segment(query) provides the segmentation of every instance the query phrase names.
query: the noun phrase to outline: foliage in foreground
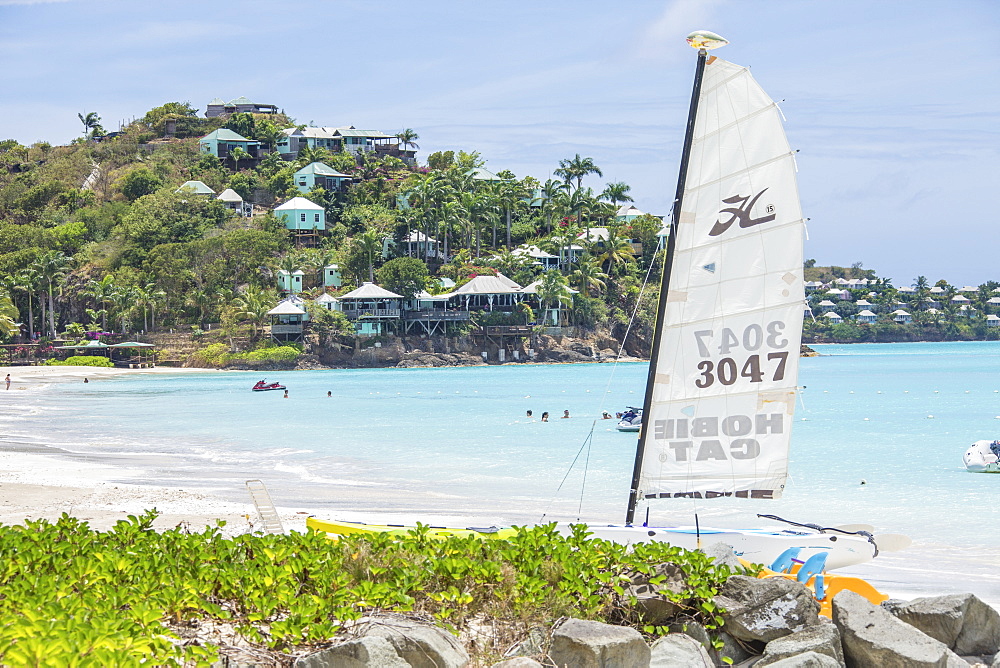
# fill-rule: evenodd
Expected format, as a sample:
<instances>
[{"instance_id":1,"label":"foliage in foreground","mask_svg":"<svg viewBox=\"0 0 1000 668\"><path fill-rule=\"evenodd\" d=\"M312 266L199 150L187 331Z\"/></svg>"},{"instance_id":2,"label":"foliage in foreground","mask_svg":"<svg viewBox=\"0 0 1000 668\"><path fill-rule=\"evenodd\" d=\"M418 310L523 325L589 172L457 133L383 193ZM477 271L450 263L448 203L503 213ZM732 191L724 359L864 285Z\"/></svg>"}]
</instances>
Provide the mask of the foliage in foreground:
<instances>
[{"instance_id":1,"label":"foliage in foreground","mask_svg":"<svg viewBox=\"0 0 1000 668\"><path fill-rule=\"evenodd\" d=\"M71 356L64 360L49 359L45 361L44 365L55 366L79 366L102 367L113 367L114 365L109 358L101 356L92 356L81 355L77 356Z\"/></svg>"},{"instance_id":2,"label":"foliage in foreground","mask_svg":"<svg viewBox=\"0 0 1000 668\"><path fill-rule=\"evenodd\" d=\"M252 645L287 652L325 644L346 623L374 610L430 614L448 627L460 630L470 620L486 618L517 631L567 615L638 626L649 633L665 631L643 626L624 594L630 574L651 573L655 564L673 561L686 573L689 590L672 594L688 616L714 628L720 623L711 600L730 573L729 567L715 567L705 555L662 544L644 544L628 548L601 540L588 540L583 526L564 539L551 526L526 529L510 540L434 539L420 529L406 536L352 536L333 542L320 533L223 537L216 526L194 534L181 529L151 531L155 510L120 522L109 532L99 532L65 514L55 523L27 520L24 526L0 526L0 663L7 665L158 665L177 661L208 665L216 656L216 647L182 643L174 631L190 624L229 624Z\"/></svg>"}]
</instances>

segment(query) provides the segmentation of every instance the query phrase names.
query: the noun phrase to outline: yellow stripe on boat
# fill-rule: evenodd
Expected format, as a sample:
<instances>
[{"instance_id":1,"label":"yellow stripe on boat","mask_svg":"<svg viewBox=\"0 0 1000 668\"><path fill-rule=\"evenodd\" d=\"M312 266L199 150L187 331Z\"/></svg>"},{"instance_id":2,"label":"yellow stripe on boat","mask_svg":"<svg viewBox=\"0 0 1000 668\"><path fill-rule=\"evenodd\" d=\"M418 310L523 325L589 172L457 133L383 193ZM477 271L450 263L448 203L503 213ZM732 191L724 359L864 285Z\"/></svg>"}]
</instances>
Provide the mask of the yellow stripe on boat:
<instances>
[{"instance_id":1,"label":"yellow stripe on boat","mask_svg":"<svg viewBox=\"0 0 1000 668\"><path fill-rule=\"evenodd\" d=\"M394 535L404 536L417 529L417 526L368 524L357 522L323 520L312 517L306 519L307 528L327 533L330 538L335 538L346 535L388 533ZM506 539L515 535L517 530L512 528L469 528L425 527L427 534L433 537L446 538L455 536L462 537L474 537L482 539Z\"/></svg>"}]
</instances>

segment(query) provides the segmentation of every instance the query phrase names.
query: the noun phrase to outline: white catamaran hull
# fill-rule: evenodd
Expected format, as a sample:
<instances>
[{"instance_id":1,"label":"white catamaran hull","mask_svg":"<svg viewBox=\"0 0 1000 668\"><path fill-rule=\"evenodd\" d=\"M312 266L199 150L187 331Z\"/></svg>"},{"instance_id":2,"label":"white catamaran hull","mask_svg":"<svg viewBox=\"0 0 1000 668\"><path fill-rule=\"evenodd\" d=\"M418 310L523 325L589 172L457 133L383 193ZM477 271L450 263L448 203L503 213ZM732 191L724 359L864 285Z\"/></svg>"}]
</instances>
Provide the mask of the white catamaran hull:
<instances>
[{"instance_id":1,"label":"white catamaran hull","mask_svg":"<svg viewBox=\"0 0 1000 668\"><path fill-rule=\"evenodd\" d=\"M1000 473L1000 460L996 454L992 451L990 446L993 441L985 440L978 440L963 454L963 460L966 467L970 472Z\"/></svg>"},{"instance_id":2,"label":"white catamaran hull","mask_svg":"<svg viewBox=\"0 0 1000 668\"><path fill-rule=\"evenodd\" d=\"M788 530L738 530L689 526L671 527L651 527L616 525L589 525L588 529L594 537L624 544L660 541L687 549L706 547L720 542L733 547L736 555L750 562L770 565L788 548L801 548L798 559L805 559L819 552L827 553L826 569L836 569L871 561L875 555L875 544L860 536ZM571 523L559 523L556 528L562 535L572 534Z\"/></svg>"}]
</instances>

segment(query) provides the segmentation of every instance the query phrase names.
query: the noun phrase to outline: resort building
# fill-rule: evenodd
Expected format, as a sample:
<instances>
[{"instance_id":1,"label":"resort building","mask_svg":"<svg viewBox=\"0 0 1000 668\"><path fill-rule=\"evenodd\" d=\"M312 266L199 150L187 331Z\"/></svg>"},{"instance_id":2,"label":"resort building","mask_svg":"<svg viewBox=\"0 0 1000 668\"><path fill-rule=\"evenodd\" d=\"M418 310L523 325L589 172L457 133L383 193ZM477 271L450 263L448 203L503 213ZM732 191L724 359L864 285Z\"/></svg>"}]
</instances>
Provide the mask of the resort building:
<instances>
[{"instance_id":1,"label":"resort building","mask_svg":"<svg viewBox=\"0 0 1000 668\"><path fill-rule=\"evenodd\" d=\"M898 309L892 313L894 321L900 324L910 324L913 319L911 314L902 309Z\"/></svg>"},{"instance_id":2,"label":"resort building","mask_svg":"<svg viewBox=\"0 0 1000 668\"><path fill-rule=\"evenodd\" d=\"M193 180L182 184L175 192L179 193L183 191L193 192L193 194L209 197L215 195L215 191L201 181Z\"/></svg>"},{"instance_id":3,"label":"resort building","mask_svg":"<svg viewBox=\"0 0 1000 668\"><path fill-rule=\"evenodd\" d=\"M274 114L278 114L278 109L275 105L255 103L245 97L241 96L233 100L226 102L219 98L214 99L208 103L205 114L206 117L211 118L231 115L235 113L251 113Z\"/></svg>"},{"instance_id":4,"label":"resort building","mask_svg":"<svg viewBox=\"0 0 1000 668\"><path fill-rule=\"evenodd\" d=\"M855 320L859 322L871 324L877 322L877 315L869 310L862 310L855 316Z\"/></svg>"},{"instance_id":5,"label":"resort building","mask_svg":"<svg viewBox=\"0 0 1000 668\"><path fill-rule=\"evenodd\" d=\"M448 294L440 295L432 295L425 291L420 291L414 300L408 301L402 315L404 329L406 333L418 332L429 336L446 333L448 324L458 322L470 321L471 315L469 311L455 308L449 308L449 298Z\"/></svg>"},{"instance_id":6,"label":"resort building","mask_svg":"<svg viewBox=\"0 0 1000 668\"><path fill-rule=\"evenodd\" d=\"M215 198L222 202L224 206L238 216L249 217L253 216L253 204L248 202L244 202L243 198L231 188L227 188Z\"/></svg>"},{"instance_id":7,"label":"resort building","mask_svg":"<svg viewBox=\"0 0 1000 668\"><path fill-rule=\"evenodd\" d=\"M832 324L836 324L841 323L843 319L840 315L833 311L829 311L831 312L826 313L822 316L828 319Z\"/></svg>"},{"instance_id":8,"label":"resort building","mask_svg":"<svg viewBox=\"0 0 1000 668\"><path fill-rule=\"evenodd\" d=\"M342 277L339 266L335 264L325 265L323 272L322 284L324 288L338 288L342 287L343 283Z\"/></svg>"},{"instance_id":9,"label":"resort building","mask_svg":"<svg viewBox=\"0 0 1000 668\"><path fill-rule=\"evenodd\" d=\"M988 327L1000 327L1000 317L994 314L986 315L986 323Z\"/></svg>"},{"instance_id":10,"label":"resort building","mask_svg":"<svg viewBox=\"0 0 1000 668\"><path fill-rule=\"evenodd\" d=\"M526 245L514 249L511 254L517 256L523 256L531 259L532 264L540 266L545 270L557 269L559 260L558 256L553 255L542 250L536 246L530 245Z\"/></svg>"},{"instance_id":11,"label":"resort building","mask_svg":"<svg viewBox=\"0 0 1000 668\"><path fill-rule=\"evenodd\" d=\"M344 192L353 178L349 175L340 173L322 162L313 162L294 173L294 183L301 193L307 193L317 186L331 192Z\"/></svg>"},{"instance_id":12,"label":"resort building","mask_svg":"<svg viewBox=\"0 0 1000 668\"><path fill-rule=\"evenodd\" d=\"M437 240L428 236L417 230L412 230L409 235L400 242L399 256L422 258L443 258L441 251L441 243ZM390 238L385 238L383 242L383 259L391 255L391 249L397 244Z\"/></svg>"},{"instance_id":13,"label":"resort building","mask_svg":"<svg viewBox=\"0 0 1000 668\"><path fill-rule=\"evenodd\" d=\"M251 158L256 159L262 156L260 142L247 139L229 129L220 128L199 139L199 147L202 152L216 156L222 160L229 159L233 150L237 148L243 149Z\"/></svg>"},{"instance_id":14,"label":"resort building","mask_svg":"<svg viewBox=\"0 0 1000 668\"><path fill-rule=\"evenodd\" d=\"M647 214L631 204L623 204L618 210L615 217L616 221L621 222L630 222L641 216L647 215Z\"/></svg>"},{"instance_id":15,"label":"resort building","mask_svg":"<svg viewBox=\"0 0 1000 668\"><path fill-rule=\"evenodd\" d=\"M359 130L350 125L345 127L320 127L288 128L282 131L283 135L276 144L276 149L283 159L290 160L297 158L300 151L307 147L314 149L321 148L337 153L343 151L356 157L363 153L373 153L378 156L393 156L412 166L416 164L415 151L407 148L402 148L398 138L380 131Z\"/></svg>"},{"instance_id":16,"label":"resort building","mask_svg":"<svg viewBox=\"0 0 1000 668\"><path fill-rule=\"evenodd\" d=\"M524 295L520 286L506 277L487 275L480 275L448 294L448 304L453 308L462 308L466 310L501 310L508 311L513 309L522 299Z\"/></svg>"},{"instance_id":17,"label":"resort building","mask_svg":"<svg viewBox=\"0 0 1000 668\"><path fill-rule=\"evenodd\" d=\"M287 229L291 230L295 238L296 245L303 245L314 246L318 241L318 233L326 230L325 217L325 211L323 207L303 197L295 197L274 209L275 215L283 219Z\"/></svg>"},{"instance_id":18,"label":"resort building","mask_svg":"<svg viewBox=\"0 0 1000 668\"><path fill-rule=\"evenodd\" d=\"M346 317L354 322L357 335L378 335L384 333L388 327L397 324L401 317L401 304L403 297L369 282L364 282L362 286L338 298L334 309L343 312Z\"/></svg>"},{"instance_id":19,"label":"resort building","mask_svg":"<svg viewBox=\"0 0 1000 668\"><path fill-rule=\"evenodd\" d=\"M284 269L278 269L276 273L277 275L279 289L283 294L290 295L295 295L301 293L303 288L303 282L304 272L297 269L291 272Z\"/></svg>"},{"instance_id":20,"label":"resort building","mask_svg":"<svg viewBox=\"0 0 1000 668\"><path fill-rule=\"evenodd\" d=\"M281 342L301 341L305 324L308 320L308 313L296 303L290 300L283 300L267 313L271 320L270 332L273 340Z\"/></svg>"}]
</instances>

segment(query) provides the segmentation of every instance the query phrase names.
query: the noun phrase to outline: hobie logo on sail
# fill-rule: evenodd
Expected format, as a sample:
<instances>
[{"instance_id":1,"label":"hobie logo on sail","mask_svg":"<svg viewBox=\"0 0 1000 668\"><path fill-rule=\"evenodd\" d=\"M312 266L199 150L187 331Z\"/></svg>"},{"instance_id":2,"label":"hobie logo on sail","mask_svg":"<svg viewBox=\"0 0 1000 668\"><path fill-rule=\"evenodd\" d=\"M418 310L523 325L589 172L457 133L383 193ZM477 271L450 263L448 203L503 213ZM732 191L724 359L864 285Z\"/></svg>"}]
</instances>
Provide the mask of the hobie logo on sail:
<instances>
[{"instance_id":1,"label":"hobie logo on sail","mask_svg":"<svg viewBox=\"0 0 1000 668\"><path fill-rule=\"evenodd\" d=\"M671 460L679 462L716 460L723 461L730 459L739 460L754 459L761 454L760 442L754 437L784 433L783 414L775 414L731 415L722 418L714 417L663 419L653 420L653 439L669 441L659 457L663 463ZM729 437L728 440L718 438L721 436Z\"/></svg>"},{"instance_id":2,"label":"hobie logo on sail","mask_svg":"<svg viewBox=\"0 0 1000 668\"><path fill-rule=\"evenodd\" d=\"M736 204L740 206L720 209L721 214L730 214L730 219L724 222L717 221L708 236L717 236L727 231L735 221L739 221L739 228L746 228L775 220L776 216L773 205L767 205L766 210L769 215L751 219L751 211L759 199L768 188L765 188L753 197L737 195L721 200L727 204Z\"/></svg>"}]
</instances>

